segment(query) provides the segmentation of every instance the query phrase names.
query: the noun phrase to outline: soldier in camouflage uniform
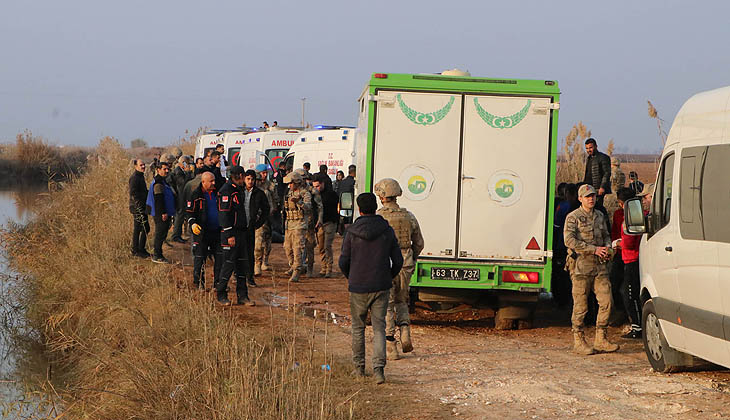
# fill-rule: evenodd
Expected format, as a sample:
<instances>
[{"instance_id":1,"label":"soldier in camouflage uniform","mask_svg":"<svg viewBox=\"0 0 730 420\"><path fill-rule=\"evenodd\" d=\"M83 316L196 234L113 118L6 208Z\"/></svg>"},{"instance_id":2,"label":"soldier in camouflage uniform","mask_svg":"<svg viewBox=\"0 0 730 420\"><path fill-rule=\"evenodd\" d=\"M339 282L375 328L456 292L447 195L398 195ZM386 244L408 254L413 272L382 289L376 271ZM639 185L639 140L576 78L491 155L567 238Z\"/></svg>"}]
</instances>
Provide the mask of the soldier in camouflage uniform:
<instances>
[{"instance_id":1,"label":"soldier in camouflage uniform","mask_svg":"<svg viewBox=\"0 0 730 420\"><path fill-rule=\"evenodd\" d=\"M271 250L272 237L271 232L271 223L270 220L256 230L254 256L254 275L261 275L263 271L267 271L270 269L269 264L269 257ZM257 179L257 187L261 189L265 193L269 203L270 211L269 220L272 215L279 210L279 197L275 189L274 183L267 179L268 170L267 165L263 164L256 165Z\"/></svg>"},{"instance_id":2,"label":"soldier in camouflage uniform","mask_svg":"<svg viewBox=\"0 0 730 420\"><path fill-rule=\"evenodd\" d=\"M311 215L305 237L305 247L306 277L314 277L314 270L316 238L316 224L323 219L323 205L319 191L311 186L311 176L307 170L300 168L293 172L300 174L306 182L305 187L311 195L312 202Z\"/></svg>"},{"instance_id":3,"label":"soldier in camouflage uniform","mask_svg":"<svg viewBox=\"0 0 730 420\"><path fill-rule=\"evenodd\" d=\"M299 173L293 172L285 176L284 182L289 184L289 191L284 200L284 212L286 219L286 226L284 246L289 263L290 268L287 274L291 274L289 282L298 282L300 275L304 270L303 257L305 245L305 237L311 217L312 201L311 195L306 188L306 183Z\"/></svg>"},{"instance_id":4,"label":"soldier in camouflage uniform","mask_svg":"<svg viewBox=\"0 0 730 420\"><path fill-rule=\"evenodd\" d=\"M564 238L568 253L566 268L571 274L573 286L572 293L574 301L572 319L572 328L574 336L574 352L584 355L594 354L594 350L606 352L618 351L619 346L608 341L606 334L612 303L611 285L608 274L608 263L611 259L611 241L603 213L594 210L596 203L596 190L590 185L582 185L577 193L582 206L567 215L564 230ZM587 299L592 288L598 301L599 307L596 323L596 333L593 347L589 346L585 340L584 331L584 318L588 310Z\"/></svg>"},{"instance_id":5,"label":"soldier in camouflage uniform","mask_svg":"<svg viewBox=\"0 0 730 420\"><path fill-rule=\"evenodd\" d=\"M386 340L388 357L396 360L400 358L395 337L396 324L399 327L402 351L406 353L412 351L413 347L410 334L410 323L408 302L409 296L409 283L414 272L416 259L424 247L424 241L419 224L415 216L405 208L401 208L397 203L397 197L403 194L401 188L396 179L386 178L379 181L374 187L375 194L379 197L383 206L376 213L386 219L395 232L400 247L404 262L401 271L393 280L386 317Z\"/></svg>"},{"instance_id":6,"label":"soldier in camouflage uniform","mask_svg":"<svg viewBox=\"0 0 730 420\"><path fill-rule=\"evenodd\" d=\"M621 170L620 165L620 159L615 157L611 158L611 182L612 186L611 188L614 193L620 188L624 187L626 183L626 177L625 173Z\"/></svg>"}]
</instances>

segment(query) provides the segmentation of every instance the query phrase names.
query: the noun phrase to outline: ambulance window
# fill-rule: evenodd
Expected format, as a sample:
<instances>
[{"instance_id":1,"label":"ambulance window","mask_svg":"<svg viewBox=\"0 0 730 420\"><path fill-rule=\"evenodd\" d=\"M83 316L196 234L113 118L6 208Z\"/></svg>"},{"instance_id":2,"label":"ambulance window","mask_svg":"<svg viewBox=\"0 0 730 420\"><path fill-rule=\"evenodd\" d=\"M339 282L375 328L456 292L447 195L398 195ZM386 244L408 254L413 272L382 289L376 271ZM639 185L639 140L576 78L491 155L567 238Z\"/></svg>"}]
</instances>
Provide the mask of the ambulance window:
<instances>
[{"instance_id":1,"label":"ambulance window","mask_svg":"<svg viewBox=\"0 0 730 420\"><path fill-rule=\"evenodd\" d=\"M660 174L653 198L652 203L652 215L653 223L652 230L656 232L668 224L670 219L671 200L672 196L673 170L675 155L671 154L663 160Z\"/></svg>"},{"instance_id":2,"label":"ambulance window","mask_svg":"<svg viewBox=\"0 0 730 420\"><path fill-rule=\"evenodd\" d=\"M705 240L730 243L730 216L730 185L727 181L727 165L730 160L730 145L717 145L708 147L702 178L701 194L702 216Z\"/></svg>"},{"instance_id":3,"label":"ambulance window","mask_svg":"<svg viewBox=\"0 0 730 420\"><path fill-rule=\"evenodd\" d=\"M680 230L681 236L685 239L703 240L704 236L702 228L702 220L700 212L700 198L701 176L702 164L706 147L692 147L683 150L680 166L680 190L679 188Z\"/></svg>"}]
</instances>

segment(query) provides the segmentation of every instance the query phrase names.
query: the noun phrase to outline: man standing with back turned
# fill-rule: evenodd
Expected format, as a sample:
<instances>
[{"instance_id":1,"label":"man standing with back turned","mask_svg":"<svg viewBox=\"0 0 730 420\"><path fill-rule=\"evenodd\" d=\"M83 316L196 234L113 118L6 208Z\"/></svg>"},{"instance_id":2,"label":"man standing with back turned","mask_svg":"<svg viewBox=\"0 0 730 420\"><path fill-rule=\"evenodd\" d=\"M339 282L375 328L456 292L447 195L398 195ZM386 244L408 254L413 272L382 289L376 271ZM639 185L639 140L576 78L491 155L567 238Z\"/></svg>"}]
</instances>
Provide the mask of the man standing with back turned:
<instances>
[{"instance_id":1,"label":"man standing with back turned","mask_svg":"<svg viewBox=\"0 0 730 420\"><path fill-rule=\"evenodd\" d=\"M393 288L391 289L386 321L387 354L390 359L396 360L400 358L395 337L396 324L399 328L403 354L413 350L410 331L409 304L408 306L410 280L415 268L415 260L424 247L424 241L419 224L415 216L405 208L401 208L397 203L397 197L402 195L401 187L395 179L387 178L381 180L374 186L374 190L384 206L376 213L386 219L395 232L398 243L404 260L403 267L393 279Z\"/></svg>"},{"instance_id":2,"label":"man standing with back turned","mask_svg":"<svg viewBox=\"0 0 730 420\"><path fill-rule=\"evenodd\" d=\"M393 279L402 268L403 258L394 232L386 220L375 213L377 209L376 196L371 193L363 193L356 198L361 216L347 230L343 241L339 264L341 271L348 279L349 298L352 322L352 351L355 368L354 375L365 376L365 323L369 310L374 337L373 342L373 370L377 384L385 383L384 369L386 362L385 318Z\"/></svg>"},{"instance_id":3,"label":"man standing with back turned","mask_svg":"<svg viewBox=\"0 0 730 420\"><path fill-rule=\"evenodd\" d=\"M568 253L566 268L571 272L573 301L572 328L574 336L574 352L584 355L594 354L594 350L606 352L614 352L620 347L607 340L607 328L612 305L611 283L608 274L608 263L611 258L610 251L611 241L603 213L595 211L596 201L596 190L590 185L582 185L578 192L579 199L581 206L567 216L564 229L564 238ZM585 342L584 331L584 319L588 310L587 299L591 289L595 293L599 306L596 323L595 346L591 347Z\"/></svg>"}]
</instances>

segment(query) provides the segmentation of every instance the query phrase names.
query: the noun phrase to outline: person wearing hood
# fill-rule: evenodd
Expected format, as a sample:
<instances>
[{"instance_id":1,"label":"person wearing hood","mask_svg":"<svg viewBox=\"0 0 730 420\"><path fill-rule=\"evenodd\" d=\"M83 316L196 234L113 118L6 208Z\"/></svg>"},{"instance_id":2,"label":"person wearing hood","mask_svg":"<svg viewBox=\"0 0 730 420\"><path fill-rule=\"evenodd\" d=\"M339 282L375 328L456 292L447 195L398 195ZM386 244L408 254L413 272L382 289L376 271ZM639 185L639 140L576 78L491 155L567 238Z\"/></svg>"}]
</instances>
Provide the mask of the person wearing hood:
<instances>
[{"instance_id":1,"label":"person wearing hood","mask_svg":"<svg viewBox=\"0 0 730 420\"><path fill-rule=\"evenodd\" d=\"M365 376L365 323L369 311L373 330L373 371L377 384L385 382L384 369L386 362L386 351L385 320L393 278L397 276L403 265L403 257L394 231L382 216L376 215L377 203L375 195L371 193L362 193L356 199L361 216L346 231L338 263L342 272L348 280L348 286L352 325L352 351L355 368L354 375Z\"/></svg>"}]
</instances>

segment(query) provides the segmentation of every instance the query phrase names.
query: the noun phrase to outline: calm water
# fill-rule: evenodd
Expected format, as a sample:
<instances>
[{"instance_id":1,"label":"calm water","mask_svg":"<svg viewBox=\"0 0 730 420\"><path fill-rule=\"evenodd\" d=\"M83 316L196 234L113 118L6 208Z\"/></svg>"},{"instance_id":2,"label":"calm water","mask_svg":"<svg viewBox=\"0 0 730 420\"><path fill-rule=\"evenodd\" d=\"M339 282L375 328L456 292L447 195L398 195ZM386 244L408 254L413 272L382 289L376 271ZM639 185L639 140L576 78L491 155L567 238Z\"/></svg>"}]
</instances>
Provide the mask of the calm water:
<instances>
[{"instance_id":1,"label":"calm water","mask_svg":"<svg viewBox=\"0 0 730 420\"><path fill-rule=\"evenodd\" d=\"M37 398L26 393L38 379L44 377L47 370L43 357L32 330L28 328L23 317L23 310L17 298L15 286L19 280L16 274L9 269L4 255L0 255L0 419L33 416ZM0 191L0 223L6 226L8 222L25 223L33 217L33 209L36 202L43 197L44 191L34 190L24 190L20 191ZM27 402L21 412L14 410L3 418L3 410L8 404L15 405L21 401Z\"/></svg>"}]
</instances>

